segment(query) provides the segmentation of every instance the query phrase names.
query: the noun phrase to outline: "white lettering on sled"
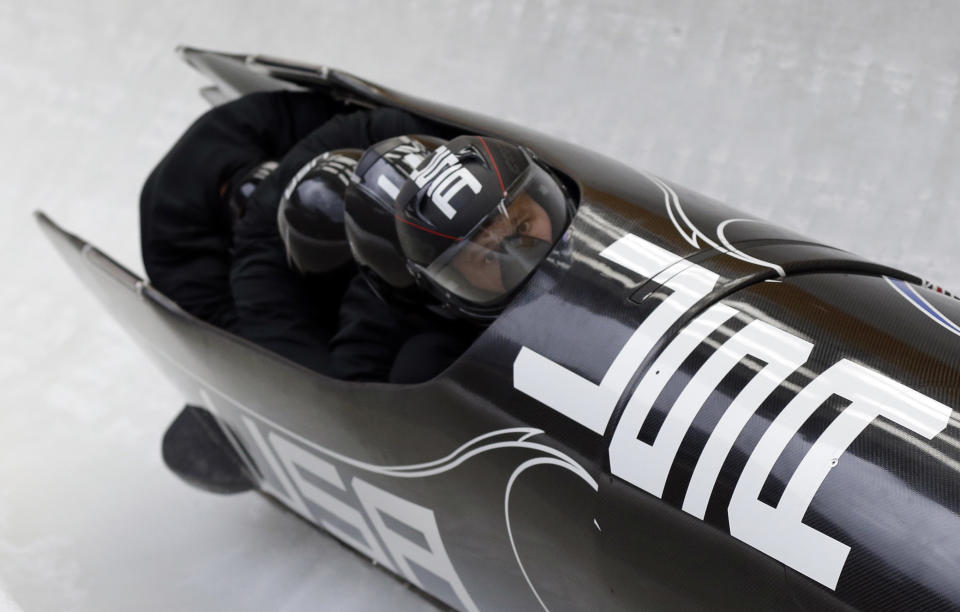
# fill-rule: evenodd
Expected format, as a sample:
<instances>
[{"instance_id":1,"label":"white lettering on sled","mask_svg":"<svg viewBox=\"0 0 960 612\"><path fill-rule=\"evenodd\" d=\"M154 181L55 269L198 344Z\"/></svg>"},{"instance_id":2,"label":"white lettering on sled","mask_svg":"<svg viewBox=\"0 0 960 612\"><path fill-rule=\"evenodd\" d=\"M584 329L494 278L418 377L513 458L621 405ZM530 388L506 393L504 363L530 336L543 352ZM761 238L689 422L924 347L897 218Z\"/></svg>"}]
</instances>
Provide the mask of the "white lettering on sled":
<instances>
[{"instance_id":1,"label":"white lettering on sled","mask_svg":"<svg viewBox=\"0 0 960 612\"><path fill-rule=\"evenodd\" d=\"M860 433L877 417L882 416L930 440L947 426L951 411L948 407L873 370L843 359L810 382L784 409L767 430L748 460L736 486L728 510L730 529L732 535L826 586L835 589L848 554L850 547L802 523L802 518L831 468ZM778 505L774 508L758 500L761 488L786 445L815 410L834 393L851 402L827 428L808 451L787 484Z\"/></svg>"},{"instance_id":2,"label":"white lettering on sled","mask_svg":"<svg viewBox=\"0 0 960 612\"><path fill-rule=\"evenodd\" d=\"M738 479L728 510L730 534L829 588L835 589L851 547L802 523L802 519L833 465L863 430L877 417L884 417L930 440L947 426L952 409L873 370L844 359L819 374L797 394L767 428ZM684 438L707 400L733 368L748 356L764 363L736 395L712 431L698 459L685 494L682 509L703 520L722 465L744 427L766 398L809 359L813 344L761 320L753 320L719 346L690 379L668 411L651 444L637 438L667 382L686 360L712 333L743 312L724 304L713 304L672 337L647 370L628 399L608 449L612 474L660 498ZM640 323L597 385L524 345L514 361L514 387L596 433L603 435L633 376L671 327L714 289L719 276L637 236L628 234L600 253L602 257L646 277L655 287L664 286L673 291ZM759 501L760 491L781 453L816 409L833 394L851 401L810 447L786 486L777 508Z\"/></svg>"},{"instance_id":3,"label":"white lettering on sled","mask_svg":"<svg viewBox=\"0 0 960 612\"><path fill-rule=\"evenodd\" d=\"M711 291L718 281L718 275L633 235L627 235L600 253L601 257L617 263L651 279L651 282L669 287L674 291L649 314L623 346L598 385L526 347L522 348L514 363L514 384L516 388L599 434L603 434L616 405L636 370L657 342L678 319Z\"/></svg>"},{"instance_id":4,"label":"white lettering on sled","mask_svg":"<svg viewBox=\"0 0 960 612\"><path fill-rule=\"evenodd\" d=\"M328 512L359 533L359 538L329 521L308 512L305 518L318 524L344 542L388 568L396 572L394 565L390 562L361 513L350 505L328 493L307 479L306 474L327 483L337 490L346 492L347 488L333 465L271 431L268 436L269 443L280 459L294 485L295 490L306 500Z\"/></svg>"},{"instance_id":5,"label":"white lettering on sled","mask_svg":"<svg viewBox=\"0 0 960 612\"><path fill-rule=\"evenodd\" d=\"M448 583L467 610L478 610L454 569L443 544L433 511L392 494L355 477L351 483L361 503L406 579L421 588L426 589L419 576L411 567L411 563L430 572ZM388 516L399 523L413 528L423 536L423 543L415 541L385 523L383 516Z\"/></svg>"},{"instance_id":6,"label":"white lettering on sled","mask_svg":"<svg viewBox=\"0 0 960 612\"><path fill-rule=\"evenodd\" d=\"M447 583L463 609L475 612L477 608L456 571L444 547L434 513L431 509L394 495L355 476L346 484L337 467L285 433L264 422L259 423L242 414L239 418L246 427L245 437L251 441L266 463L259 466L261 470L267 470L280 485L281 490L262 481L261 487L284 502L307 520L322 527L342 541L392 571L424 589L423 581L411 564L428 572ZM398 528L387 524L383 517L388 516ZM411 539L404 531L423 537ZM209 396L204 393L204 400L212 407ZM327 516L335 517L336 522L328 520Z\"/></svg>"}]
</instances>

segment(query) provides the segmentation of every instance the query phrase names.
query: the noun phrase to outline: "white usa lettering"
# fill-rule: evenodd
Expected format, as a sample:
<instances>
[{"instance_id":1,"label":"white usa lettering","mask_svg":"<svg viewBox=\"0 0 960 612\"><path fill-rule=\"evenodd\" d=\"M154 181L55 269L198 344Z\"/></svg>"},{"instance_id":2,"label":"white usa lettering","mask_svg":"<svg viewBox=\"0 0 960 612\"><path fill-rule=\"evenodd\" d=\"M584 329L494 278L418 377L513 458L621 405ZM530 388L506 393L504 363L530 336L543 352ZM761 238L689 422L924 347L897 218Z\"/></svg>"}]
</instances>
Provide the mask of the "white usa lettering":
<instances>
[{"instance_id":1,"label":"white usa lettering","mask_svg":"<svg viewBox=\"0 0 960 612\"><path fill-rule=\"evenodd\" d=\"M457 212L449 202L465 187L469 187L474 194L479 194L482 188L481 183L467 168L463 167L455 155L443 146L439 146L427 165L413 173L411 177L419 188L429 184L427 195L448 219L453 219Z\"/></svg>"},{"instance_id":2,"label":"white usa lettering","mask_svg":"<svg viewBox=\"0 0 960 612\"><path fill-rule=\"evenodd\" d=\"M596 384L526 347L522 348L514 363L514 384L516 388L596 432L602 435L617 403L634 373L655 344L682 315L713 289L719 279L718 275L699 266L691 265L680 257L635 236L629 235L601 252L601 256L626 267L674 290L643 322L629 339L611 364L600 383Z\"/></svg>"},{"instance_id":3,"label":"white usa lettering","mask_svg":"<svg viewBox=\"0 0 960 612\"><path fill-rule=\"evenodd\" d=\"M863 366L844 359L831 367L806 386L785 408L766 431L751 456L735 488L728 512L732 535L834 590L851 547L801 523L802 518L830 469L861 432L878 416L882 416L928 439L932 438L946 427L951 411L948 407ZM851 402L814 443L788 482L777 507L773 508L758 500L760 489L785 446L807 418L833 393Z\"/></svg>"},{"instance_id":4,"label":"white usa lettering","mask_svg":"<svg viewBox=\"0 0 960 612\"><path fill-rule=\"evenodd\" d=\"M339 539L395 573L399 573L412 583L424 589L421 578L411 566L411 562L447 583L459 601L450 603L472 612L478 609L460 578L444 546L434 512L430 509L399 497L355 476L348 482L344 481L337 467L262 418L255 420L244 414L236 414L243 425L243 431L238 432L247 443L242 446L255 449L264 461L256 464L265 477L260 484L261 489L279 499L309 521L324 528ZM211 413L222 414L223 407L214 402L206 391L201 390L200 394ZM389 516L396 525L404 525L409 533L420 534L422 538L410 539L400 531L387 525L383 516ZM325 483L330 490L323 490L316 482Z\"/></svg>"},{"instance_id":5,"label":"white usa lettering","mask_svg":"<svg viewBox=\"0 0 960 612\"><path fill-rule=\"evenodd\" d=\"M952 409L871 369L844 359L820 374L791 400L764 433L736 484L728 510L730 534L827 587L835 589L851 547L802 523L802 518L832 466L873 419L882 416L930 440L947 426ZM670 409L651 445L638 439L639 432L664 386L685 360L711 333L741 312L729 306L717 303L698 316L674 337L647 370L630 397L608 448L612 474L660 498L681 442L712 391L744 357L751 356L767 364L738 393L710 435L694 470L681 508L702 520L723 462L747 422L764 400L809 358L813 344L757 319L730 337L693 376ZM634 235L627 235L603 251L601 256L674 290L639 326L616 357L598 385L524 346L514 362L514 387L602 436L625 387L662 335L717 284L717 275ZM813 411L834 393L851 402L812 445L787 484L776 509L758 500L760 492L778 457Z\"/></svg>"}]
</instances>

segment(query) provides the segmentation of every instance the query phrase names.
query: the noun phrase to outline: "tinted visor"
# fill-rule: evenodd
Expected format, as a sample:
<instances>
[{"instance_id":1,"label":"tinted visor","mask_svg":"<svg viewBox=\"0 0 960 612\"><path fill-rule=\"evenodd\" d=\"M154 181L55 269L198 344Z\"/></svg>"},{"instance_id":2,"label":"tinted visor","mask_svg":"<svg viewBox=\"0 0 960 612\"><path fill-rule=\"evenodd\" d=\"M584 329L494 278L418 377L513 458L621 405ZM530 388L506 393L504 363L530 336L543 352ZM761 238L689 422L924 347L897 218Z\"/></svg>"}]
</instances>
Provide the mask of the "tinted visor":
<instances>
[{"instance_id":1,"label":"tinted visor","mask_svg":"<svg viewBox=\"0 0 960 612\"><path fill-rule=\"evenodd\" d=\"M553 245L564 230L568 220L567 200L554 178L534 162L508 189L505 197L478 226L462 239L454 243L430 264L424 273L443 289L462 299L479 306L492 305L517 289L547 255Z\"/></svg>"}]
</instances>

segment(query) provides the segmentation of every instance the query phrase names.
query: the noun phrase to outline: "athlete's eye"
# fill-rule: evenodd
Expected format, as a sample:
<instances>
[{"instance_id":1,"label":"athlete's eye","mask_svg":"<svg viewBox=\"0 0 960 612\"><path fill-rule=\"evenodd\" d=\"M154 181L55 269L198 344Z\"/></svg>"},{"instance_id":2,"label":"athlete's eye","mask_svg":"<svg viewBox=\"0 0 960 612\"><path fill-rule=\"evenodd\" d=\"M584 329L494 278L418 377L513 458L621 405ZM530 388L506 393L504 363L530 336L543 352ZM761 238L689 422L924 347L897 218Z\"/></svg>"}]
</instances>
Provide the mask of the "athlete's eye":
<instances>
[{"instance_id":1,"label":"athlete's eye","mask_svg":"<svg viewBox=\"0 0 960 612\"><path fill-rule=\"evenodd\" d=\"M487 251L484 255L482 259L483 264L488 265L496 263L497 259L496 253L492 251Z\"/></svg>"},{"instance_id":2,"label":"athlete's eye","mask_svg":"<svg viewBox=\"0 0 960 612\"><path fill-rule=\"evenodd\" d=\"M525 220L517 225L516 230L518 234L523 235L527 235L532 228L532 224L529 220Z\"/></svg>"}]
</instances>

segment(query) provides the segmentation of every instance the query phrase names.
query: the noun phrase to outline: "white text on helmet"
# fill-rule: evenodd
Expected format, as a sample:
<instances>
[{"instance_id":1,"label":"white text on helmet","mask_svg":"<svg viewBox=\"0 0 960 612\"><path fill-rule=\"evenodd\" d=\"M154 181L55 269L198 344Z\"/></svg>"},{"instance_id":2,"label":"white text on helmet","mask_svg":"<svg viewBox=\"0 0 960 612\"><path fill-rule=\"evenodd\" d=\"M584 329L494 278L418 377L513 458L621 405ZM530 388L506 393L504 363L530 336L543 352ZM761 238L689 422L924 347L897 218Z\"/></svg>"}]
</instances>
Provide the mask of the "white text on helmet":
<instances>
[{"instance_id":1,"label":"white text on helmet","mask_svg":"<svg viewBox=\"0 0 960 612\"><path fill-rule=\"evenodd\" d=\"M321 170L334 176L345 186L349 185L352 173L357 164L357 160L343 155L332 155L323 166Z\"/></svg>"},{"instance_id":2,"label":"white text on helmet","mask_svg":"<svg viewBox=\"0 0 960 612\"><path fill-rule=\"evenodd\" d=\"M450 200L458 194L465 186L469 187L474 194L479 194L482 187L480 182L467 168L463 167L455 155L441 145L427 165L413 173L412 177L418 187L423 187L430 184L427 194L431 200L444 214L448 219L452 219L457 212L450 204Z\"/></svg>"},{"instance_id":3,"label":"white text on helmet","mask_svg":"<svg viewBox=\"0 0 960 612\"><path fill-rule=\"evenodd\" d=\"M408 177L417 168L430 153L422 144L407 137L403 136L398 139L402 142L384 153L383 158L392 164L397 165L402 165L402 170Z\"/></svg>"},{"instance_id":4,"label":"white text on helmet","mask_svg":"<svg viewBox=\"0 0 960 612\"><path fill-rule=\"evenodd\" d=\"M299 170L287 185L282 197L289 200L294 191L307 174L316 168L319 164L323 163L322 171L332 174L345 185L348 185L352 176L352 172L358 162L354 159L343 155L336 154L332 155L328 152L313 158Z\"/></svg>"}]
</instances>

